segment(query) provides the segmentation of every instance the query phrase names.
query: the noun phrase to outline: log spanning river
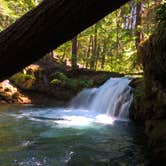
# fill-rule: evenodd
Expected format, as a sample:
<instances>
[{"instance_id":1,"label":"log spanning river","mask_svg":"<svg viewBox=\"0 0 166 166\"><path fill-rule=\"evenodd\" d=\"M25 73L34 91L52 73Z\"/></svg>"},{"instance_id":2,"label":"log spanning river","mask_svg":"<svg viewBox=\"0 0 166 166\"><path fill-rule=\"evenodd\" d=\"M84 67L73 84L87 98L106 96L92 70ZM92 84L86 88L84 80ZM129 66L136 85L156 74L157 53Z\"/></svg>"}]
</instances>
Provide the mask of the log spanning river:
<instances>
[{"instance_id":1,"label":"log spanning river","mask_svg":"<svg viewBox=\"0 0 166 166\"><path fill-rule=\"evenodd\" d=\"M48 107L5 105L0 107L0 165L5 166L85 166L113 166L124 165L129 166L146 165L147 161L144 146L144 139L142 127L137 124L131 122L128 118L128 111L133 97L132 90L128 85L130 81L126 78L111 78L99 88L85 89L76 96L67 107L62 106Z\"/></svg>"}]
</instances>

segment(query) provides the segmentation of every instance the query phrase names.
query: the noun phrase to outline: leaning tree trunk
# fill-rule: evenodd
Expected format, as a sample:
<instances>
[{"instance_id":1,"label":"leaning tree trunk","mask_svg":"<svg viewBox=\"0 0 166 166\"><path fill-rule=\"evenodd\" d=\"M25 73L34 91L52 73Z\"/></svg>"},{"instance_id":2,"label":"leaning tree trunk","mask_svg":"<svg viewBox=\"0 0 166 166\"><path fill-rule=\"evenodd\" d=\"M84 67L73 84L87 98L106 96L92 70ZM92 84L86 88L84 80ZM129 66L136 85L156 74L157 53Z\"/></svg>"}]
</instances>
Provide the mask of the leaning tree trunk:
<instances>
[{"instance_id":1,"label":"leaning tree trunk","mask_svg":"<svg viewBox=\"0 0 166 166\"><path fill-rule=\"evenodd\" d=\"M21 18L4 31L0 33L0 78L1 80L10 76L31 63L35 61L62 44L75 36L80 32L102 18L109 13L115 10L129 0L118 0L114 1L108 0L44 0L40 5L31 11L26 14Z\"/></svg>"}]
</instances>

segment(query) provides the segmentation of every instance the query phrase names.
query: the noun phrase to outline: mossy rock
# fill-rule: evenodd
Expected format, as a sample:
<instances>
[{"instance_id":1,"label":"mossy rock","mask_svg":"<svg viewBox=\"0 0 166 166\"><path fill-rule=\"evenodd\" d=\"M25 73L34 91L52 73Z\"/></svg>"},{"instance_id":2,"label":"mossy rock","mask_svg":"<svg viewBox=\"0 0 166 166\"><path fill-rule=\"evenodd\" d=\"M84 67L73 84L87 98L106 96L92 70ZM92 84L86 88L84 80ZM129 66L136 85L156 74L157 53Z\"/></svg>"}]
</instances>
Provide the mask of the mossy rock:
<instances>
[{"instance_id":1,"label":"mossy rock","mask_svg":"<svg viewBox=\"0 0 166 166\"><path fill-rule=\"evenodd\" d=\"M51 86L60 86L62 83L62 81L57 79L53 79L50 83Z\"/></svg>"},{"instance_id":2,"label":"mossy rock","mask_svg":"<svg viewBox=\"0 0 166 166\"><path fill-rule=\"evenodd\" d=\"M68 88L78 91L84 88L89 88L93 85L93 81L89 80L84 80L78 79L80 80L74 79L69 79L65 82L65 86L64 84L65 88Z\"/></svg>"},{"instance_id":3,"label":"mossy rock","mask_svg":"<svg viewBox=\"0 0 166 166\"><path fill-rule=\"evenodd\" d=\"M55 73L51 75L52 79L57 79L62 81L66 81L68 78L64 73L60 72L55 72Z\"/></svg>"},{"instance_id":4,"label":"mossy rock","mask_svg":"<svg viewBox=\"0 0 166 166\"><path fill-rule=\"evenodd\" d=\"M78 79L67 77L64 73L60 72L57 72L53 74L52 73L51 78L52 78L50 82L50 84L52 87L56 87L57 90L59 86L59 88L64 88L65 90L67 89L72 91L77 92L84 88L87 88L92 87L93 83L93 81L89 79L82 79L78 78Z\"/></svg>"},{"instance_id":5,"label":"mossy rock","mask_svg":"<svg viewBox=\"0 0 166 166\"><path fill-rule=\"evenodd\" d=\"M129 114L130 118L134 120L141 121L147 119L147 112L145 110L145 101L144 103L145 97L145 88L144 79L139 78L137 79L133 79L130 84L130 85L133 89L134 96L132 105L130 111L129 109Z\"/></svg>"},{"instance_id":6,"label":"mossy rock","mask_svg":"<svg viewBox=\"0 0 166 166\"><path fill-rule=\"evenodd\" d=\"M36 78L35 79L34 75L26 74L20 72L14 75L10 78L11 82L17 86L23 89L28 89L32 88L35 82Z\"/></svg>"}]
</instances>

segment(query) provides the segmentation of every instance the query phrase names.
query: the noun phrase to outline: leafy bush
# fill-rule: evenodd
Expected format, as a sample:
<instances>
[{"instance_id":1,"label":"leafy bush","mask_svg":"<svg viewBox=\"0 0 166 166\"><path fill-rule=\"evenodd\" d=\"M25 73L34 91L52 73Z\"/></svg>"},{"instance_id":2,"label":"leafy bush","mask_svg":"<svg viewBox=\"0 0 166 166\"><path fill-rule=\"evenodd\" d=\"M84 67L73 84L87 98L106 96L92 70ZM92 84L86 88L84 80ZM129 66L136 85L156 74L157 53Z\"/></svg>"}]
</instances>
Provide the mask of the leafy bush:
<instances>
[{"instance_id":1,"label":"leafy bush","mask_svg":"<svg viewBox=\"0 0 166 166\"><path fill-rule=\"evenodd\" d=\"M78 84L77 80L73 79L69 79L65 82L65 86L64 84L65 88L68 88L73 90L77 90L78 88Z\"/></svg>"},{"instance_id":2,"label":"leafy bush","mask_svg":"<svg viewBox=\"0 0 166 166\"><path fill-rule=\"evenodd\" d=\"M159 5L161 6L157 9L156 14L156 20L159 22L166 22L166 3L163 3L165 4Z\"/></svg>"},{"instance_id":3,"label":"leafy bush","mask_svg":"<svg viewBox=\"0 0 166 166\"><path fill-rule=\"evenodd\" d=\"M33 75L27 74L25 74L20 72L16 74L11 77L11 79L15 84L19 84L25 82L29 80L33 80L34 82L35 78Z\"/></svg>"},{"instance_id":4,"label":"leafy bush","mask_svg":"<svg viewBox=\"0 0 166 166\"><path fill-rule=\"evenodd\" d=\"M91 80L78 80L79 84L81 88L86 88L84 87L88 88L93 86L93 81Z\"/></svg>"},{"instance_id":5,"label":"leafy bush","mask_svg":"<svg viewBox=\"0 0 166 166\"><path fill-rule=\"evenodd\" d=\"M24 89L30 89L32 88L34 84L36 79L34 75L29 74L25 74L20 72L14 75L10 78L11 82L15 84L17 86Z\"/></svg>"},{"instance_id":6,"label":"leafy bush","mask_svg":"<svg viewBox=\"0 0 166 166\"><path fill-rule=\"evenodd\" d=\"M65 86L67 88L69 88L75 90L80 90L84 88L88 88L92 86L93 84L94 83L90 80L82 80L72 79L68 79L65 83L64 87Z\"/></svg>"},{"instance_id":7,"label":"leafy bush","mask_svg":"<svg viewBox=\"0 0 166 166\"><path fill-rule=\"evenodd\" d=\"M50 81L50 85L53 86L59 86L59 87L68 89L76 91L80 90L84 88L88 88L92 86L93 85L93 81L92 80L82 79L78 79L68 78L65 74L60 72L57 72L52 75L52 80Z\"/></svg>"},{"instance_id":8,"label":"leafy bush","mask_svg":"<svg viewBox=\"0 0 166 166\"><path fill-rule=\"evenodd\" d=\"M60 72L57 72L53 74L53 78L56 79L63 81L66 81L68 78L65 74Z\"/></svg>"},{"instance_id":9,"label":"leafy bush","mask_svg":"<svg viewBox=\"0 0 166 166\"><path fill-rule=\"evenodd\" d=\"M50 83L51 86L58 86L62 84L61 80L55 79L53 79Z\"/></svg>"}]
</instances>

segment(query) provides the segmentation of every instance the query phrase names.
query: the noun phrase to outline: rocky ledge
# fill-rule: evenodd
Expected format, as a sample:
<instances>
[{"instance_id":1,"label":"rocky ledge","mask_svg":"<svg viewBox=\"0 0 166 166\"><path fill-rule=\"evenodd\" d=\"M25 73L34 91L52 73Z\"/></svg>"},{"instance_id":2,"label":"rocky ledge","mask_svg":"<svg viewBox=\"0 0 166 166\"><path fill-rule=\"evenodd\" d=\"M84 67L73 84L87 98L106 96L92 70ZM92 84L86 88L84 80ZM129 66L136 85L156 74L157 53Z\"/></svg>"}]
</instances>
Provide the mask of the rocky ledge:
<instances>
[{"instance_id":1,"label":"rocky ledge","mask_svg":"<svg viewBox=\"0 0 166 166\"><path fill-rule=\"evenodd\" d=\"M140 120L145 122L145 133L148 138L148 146L151 152L152 165L165 165L166 161L166 22L159 23L159 25L154 34L147 40L140 45L139 50L139 57L142 61L144 69L144 79L138 80L132 83L135 88L134 92L135 94L133 108L130 113L130 117L135 120Z\"/></svg>"}]
</instances>

